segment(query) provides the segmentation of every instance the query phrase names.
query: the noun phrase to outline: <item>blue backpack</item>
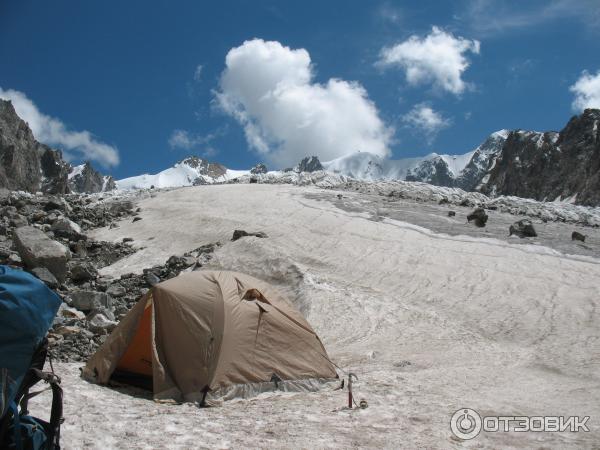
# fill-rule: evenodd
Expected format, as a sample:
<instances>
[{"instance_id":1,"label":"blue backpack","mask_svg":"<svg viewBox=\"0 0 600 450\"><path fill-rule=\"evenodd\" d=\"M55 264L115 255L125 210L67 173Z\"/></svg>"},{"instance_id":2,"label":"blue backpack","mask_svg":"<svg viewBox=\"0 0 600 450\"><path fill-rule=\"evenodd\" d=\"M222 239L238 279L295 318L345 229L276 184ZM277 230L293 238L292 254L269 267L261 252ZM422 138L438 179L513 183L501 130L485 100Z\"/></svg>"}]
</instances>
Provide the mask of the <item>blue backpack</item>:
<instances>
[{"instance_id":1,"label":"blue backpack","mask_svg":"<svg viewBox=\"0 0 600 450\"><path fill-rule=\"evenodd\" d=\"M60 425L62 421L62 391L59 378L53 373L43 372L48 346L46 335L62 302L58 295L52 291L41 281L27 272L0 265L0 448L23 450L59 450ZM29 416L27 409L28 400L43 391L29 393L29 389L41 380L49 384L53 395L50 422Z\"/></svg>"}]
</instances>

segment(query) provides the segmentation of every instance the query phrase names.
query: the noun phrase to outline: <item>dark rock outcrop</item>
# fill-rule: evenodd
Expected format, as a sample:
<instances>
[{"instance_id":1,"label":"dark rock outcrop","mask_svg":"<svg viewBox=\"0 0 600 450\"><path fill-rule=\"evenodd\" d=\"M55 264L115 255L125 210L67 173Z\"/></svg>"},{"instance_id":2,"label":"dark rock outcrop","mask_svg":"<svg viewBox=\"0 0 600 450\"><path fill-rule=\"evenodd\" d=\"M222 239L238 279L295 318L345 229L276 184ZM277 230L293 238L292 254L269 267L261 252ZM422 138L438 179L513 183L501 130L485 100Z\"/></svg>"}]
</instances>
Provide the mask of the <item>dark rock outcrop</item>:
<instances>
[{"instance_id":1,"label":"dark rock outcrop","mask_svg":"<svg viewBox=\"0 0 600 450\"><path fill-rule=\"evenodd\" d=\"M46 193L55 194L62 194L69 193L68 175L72 167L62 159L62 153L58 150L54 150L44 145L40 144L40 148L43 149L40 159L41 168L43 176L41 182L41 191Z\"/></svg>"},{"instance_id":2,"label":"dark rock outcrop","mask_svg":"<svg viewBox=\"0 0 600 450\"><path fill-rule=\"evenodd\" d=\"M256 165L250 170L250 173L254 175L261 174L266 174L268 171L267 167L264 163L260 163Z\"/></svg>"},{"instance_id":3,"label":"dark rock outcrop","mask_svg":"<svg viewBox=\"0 0 600 450\"><path fill-rule=\"evenodd\" d=\"M306 157L302 159L296 168L296 171L301 172L313 172L321 170L325 170L322 165L317 156L312 156L310 157Z\"/></svg>"},{"instance_id":4,"label":"dark rock outcrop","mask_svg":"<svg viewBox=\"0 0 600 450\"><path fill-rule=\"evenodd\" d=\"M234 230L234 232L231 241L235 241L243 237L250 236L254 236L260 238L266 238L268 237L266 233L262 232L247 232L243 230Z\"/></svg>"},{"instance_id":5,"label":"dark rock outcrop","mask_svg":"<svg viewBox=\"0 0 600 450\"><path fill-rule=\"evenodd\" d=\"M523 219L516 222L509 227L509 236L516 235L521 238L528 237L537 237L537 233L531 221L527 219Z\"/></svg>"},{"instance_id":6,"label":"dark rock outcrop","mask_svg":"<svg viewBox=\"0 0 600 450\"><path fill-rule=\"evenodd\" d=\"M486 224L488 219L488 215L487 214L483 208L476 208L473 212L468 215L467 218L468 222L474 221L475 225L479 227L484 227Z\"/></svg>"},{"instance_id":7,"label":"dark rock outcrop","mask_svg":"<svg viewBox=\"0 0 600 450\"><path fill-rule=\"evenodd\" d=\"M209 177L213 178L217 178L221 177L225 175L227 171L226 167L218 163L213 163L199 157L195 156L191 156L178 163L180 164L184 164L188 166L197 170L200 175Z\"/></svg>"},{"instance_id":8,"label":"dark rock outcrop","mask_svg":"<svg viewBox=\"0 0 600 450\"><path fill-rule=\"evenodd\" d=\"M574 231L571 236L572 240L579 240L577 241L585 242L586 236L581 233Z\"/></svg>"},{"instance_id":9,"label":"dark rock outcrop","mask_svg":"<svg viewBox=\"0 0 600 450\"><path fill-rule=\"evenodd\" d=\"M99 192L116 188L112 177L104 177L94 170L87 162L80 176L69 180L69 175L73 169L70 164L64 161L61 150L55 150L37 141L27 123L18 116L11 102L0 99L0 188L6 188L10 190L20 190L30 192L41 192L51 194L66 194L71 191L78 192Z\"/></svg>"},{"instance_id":10,"label":"dark rock outcrop","mask_svg":"<svg viewBox=\"0 0 600 450\"><path fill-rule=\"evenodd\" d=\"M46 150L35 139L28 125L17 115L11 102L0 99L0 186L12 190L22 190L32 192L40 191L41 183L41 170L40 155Z\"/></svg>"},{"instance_id":11,"label":"dark rock outcrop","mask_svg":"<svg viewBox=\"0 0 600 450\"><path fill-rule=\"evenodd\" d=\"M82 166L78 166L72 169L71 175L68 183L70 188L73 192L84 193L92 193L103 192L113 190L117 187L112 176L104 176L94 169L89 162L85 162Z\"/></svg>"},{"instance_id":12,"label":"dark rock outcrop","mask_svg":"<svg viewBox=\"0 0 600 450\"><path fill-rule=\"evenodd\" d=\"M573 117L560 133L552 132L539 133L535 132L515 131L510 133L494 166L480 188L482 192L491 195L511 195L545 201L568 198L578 204L592 206L600 205L600 109L586 109L581 115Z\"/></svg>"},{"instance_id":13,"label":"dark rock outcrop","mask_svg":"<svg viewBox=\"0 0 600 450\"><path fill-rule=\"evenodd\" d=\"M423 161L415 168L410 170L409 171L406 177L406 181L418 181L440 186L445 186L452 187L456 183L446 161L442 158L438 156L431 159Z\"/></svg>"}]
</instances>

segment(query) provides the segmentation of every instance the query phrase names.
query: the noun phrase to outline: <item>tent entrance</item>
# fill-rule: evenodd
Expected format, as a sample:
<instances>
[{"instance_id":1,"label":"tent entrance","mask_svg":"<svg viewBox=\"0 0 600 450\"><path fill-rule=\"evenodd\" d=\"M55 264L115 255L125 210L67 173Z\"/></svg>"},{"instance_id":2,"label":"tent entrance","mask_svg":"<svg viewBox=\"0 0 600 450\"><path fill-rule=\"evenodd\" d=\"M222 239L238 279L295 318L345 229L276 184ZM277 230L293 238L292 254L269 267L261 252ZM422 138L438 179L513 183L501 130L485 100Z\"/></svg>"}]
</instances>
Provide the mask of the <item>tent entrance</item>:
<instances>
[{"instance_id":1,"label":"tent entrance","mask_svg":"<svg viewBox=\"0 0 600 450\"><path fill-rule=\"evenodd\" d=\"M153 391L152 364L152 303L148 302L141 318L135 335L131 340L127 349L119 361L116 368L111 377L111 379L117 382L131 385Z\"/></svg>"}]
</instances>

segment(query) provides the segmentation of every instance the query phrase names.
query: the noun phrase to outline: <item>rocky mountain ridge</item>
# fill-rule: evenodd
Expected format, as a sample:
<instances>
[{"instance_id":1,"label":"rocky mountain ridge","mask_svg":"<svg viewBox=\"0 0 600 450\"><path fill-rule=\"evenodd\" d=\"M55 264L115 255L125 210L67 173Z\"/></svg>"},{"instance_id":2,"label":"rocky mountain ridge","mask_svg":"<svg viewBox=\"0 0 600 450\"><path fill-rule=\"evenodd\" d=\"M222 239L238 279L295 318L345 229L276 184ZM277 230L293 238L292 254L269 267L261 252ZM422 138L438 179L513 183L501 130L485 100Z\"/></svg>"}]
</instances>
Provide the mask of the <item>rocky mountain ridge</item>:
<instances>
[{"instance_id":1,"label":"rocky mountain ridge","mask_svg":"<svg viewBox=\"0 0 600 450\"><path fill-rule=\"evenodd\" d=\"M63 159L62 151L51 148L37 141L27 123L18 116L11 102L0 99L0 188L30 192L42 192L50 194L66 194L72 192L88 193L99 192L114 189L115 185L112 177L104 177L95 170L89 162L81 166L73 167Z\"/></svg>"},{"instance_id":2,"label":"rocky mountain ridge","mask_svg":"<svg viewBox=\"0 0 600 450\"><path fill-rule=\"evenodd\" d=\"M501 151L478 188L481 192L491 195L512 195L544 201L567 201L578 204L590 206L600 206L600 109L587 109L580 115L574 116L560 132L537 133L520 131L510 132Z\"/></svg>"}]
</instances>

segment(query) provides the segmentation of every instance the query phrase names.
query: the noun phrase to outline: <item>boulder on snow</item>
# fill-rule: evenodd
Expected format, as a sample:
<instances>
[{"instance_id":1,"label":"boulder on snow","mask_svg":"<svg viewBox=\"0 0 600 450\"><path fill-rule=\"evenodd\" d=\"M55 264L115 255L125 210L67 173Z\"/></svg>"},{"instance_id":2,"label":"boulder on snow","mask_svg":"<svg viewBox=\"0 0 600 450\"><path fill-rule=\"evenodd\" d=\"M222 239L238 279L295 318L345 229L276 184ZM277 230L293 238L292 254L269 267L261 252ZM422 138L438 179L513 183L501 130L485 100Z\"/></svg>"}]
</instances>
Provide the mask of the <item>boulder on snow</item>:
<instances>
[{"instance_id":1,"label":"boulder on snow","mask_svg":"<svg viewBox=\"0 0 600 450\"><path fill-rule=\"evenodd\" d=\"M234 230L234 232L231 240L234 241L246 236L254 236L260 238L266 238L268 237L266 233L262 232L247 232L243 230Z\"/></svg>"},{"instance_id":2,"label":"boulder on snow","mask_svg":"<svg viewBox=\"0 0 600 450\"><path fill-rule=\"evenodd\" d=\"M529 237L536 237L537 234L533 225L531 221L527 219L523 219L516 222L509 227L509 236L516 235L520 238Z\"/></svg>"},{"instance_id":3,"label":"boulder on snow","mask_svg":"<svg viewBox=\"0 0 600 450\"><path fill-rule=\"evenodd\" d=\"M586 236L581 233L578 232L574 230L571 236L572 240L579 240L577 241L585 242Z\"/></svg>"},{"instance_id":4,"label":"boulder on snow","mask_svg":"<svg viewBox=\"0 0 600 450\"><path fill-rule=\"evenodd\" d=\"M56 278L61 283L65 281L67 270L67 262L70 257L70 252L67 247L58 242L51 239L40 230L31 226L26 226L15 229L13 237L15 246L26 266L30 268L43 267L47 268Z\"/></svg>"},{"instance_id":5,"label":"boulder on snow","mask_svg":"<svg viewBox=\"0 0 600 450\"><path fill-rule=\"evenodd\" d=\"M488 219L488 215L487 214L483 208L477 208L467 216L468 223L469 222L474 221L475 225L479 227L483 227L485 226Z\"/></svg>"},{"instance_id":6,"label":"boulder on snow","mask_svg":"<svg viewBox=\"0 0 600 450\"><path fill-rule=\"evenodd\" d=\"M456 216L456 212L451 210L452 211L448 211L448 215L449 217L453 217Z\"/></svg>"}]
</instances>

